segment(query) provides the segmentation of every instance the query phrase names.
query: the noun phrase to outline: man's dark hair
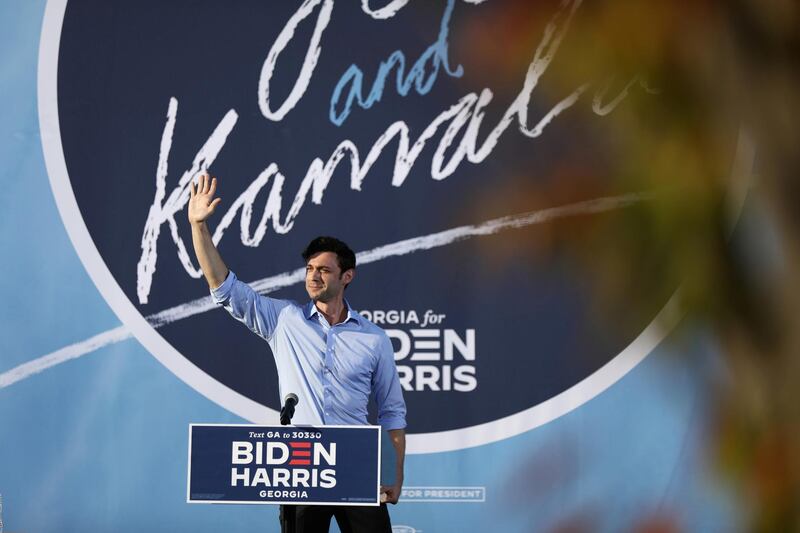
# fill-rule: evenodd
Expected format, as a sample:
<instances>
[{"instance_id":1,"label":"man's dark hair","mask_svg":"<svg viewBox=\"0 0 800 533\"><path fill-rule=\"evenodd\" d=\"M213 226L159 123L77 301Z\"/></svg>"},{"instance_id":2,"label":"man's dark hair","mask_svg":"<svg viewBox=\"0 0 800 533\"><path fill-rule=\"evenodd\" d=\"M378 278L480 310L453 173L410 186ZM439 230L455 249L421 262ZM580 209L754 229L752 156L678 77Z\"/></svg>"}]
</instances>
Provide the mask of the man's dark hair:
<instances>
[{"instance_id":1,"label":"man's dark hair","mask_svg":"<svg viewBox=\"0 0 800 533\"><path fill-rule=\"evenodd\" d=\"M337 238L326 236L321 236L314 239L310 242L302 253L302 258L306 264L312 256L322 252L334 252L337 256L337 261L342 273L350 269L354 269L356 265L356 258L354 253L347 244Z\"/></svg>"}]
</instances>

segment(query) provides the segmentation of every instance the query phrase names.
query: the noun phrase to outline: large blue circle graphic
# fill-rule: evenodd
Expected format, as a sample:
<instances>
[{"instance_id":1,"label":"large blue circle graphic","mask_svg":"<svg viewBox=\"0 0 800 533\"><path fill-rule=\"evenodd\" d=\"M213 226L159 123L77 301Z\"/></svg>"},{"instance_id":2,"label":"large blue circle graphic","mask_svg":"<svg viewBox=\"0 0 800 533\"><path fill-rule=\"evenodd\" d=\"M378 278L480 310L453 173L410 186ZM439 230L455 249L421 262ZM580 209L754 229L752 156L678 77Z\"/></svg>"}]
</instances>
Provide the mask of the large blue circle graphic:
<instances>
[{"instance_id":1,"label":"large blue circle graphic","mask_svg":"<svg viewBox=\"0 0 800 533\"><path fill-rule=\"evenodd\" d=\"M538 94L526 86L532 75L523 69L503 81L482 70L458 32L488 18L501 2L410 2L390 17L376 18L356 2L103 2L98 0L67 3L58 47L57 108L64 161L80 215L109 272L129 300L167 342L186 359L233 391L275 410L279 405L275 368L267 345L219 310L174 311L208 293L204 282L187 272L194 263L185 208L168 215L157 211L186 190L180 179L206 164L219 179L223 203L211 226L228 224L218 243L222 255L240 279L278 284L269 295L304 301L303 284L275 279L302 266L300 252L309 239L321 234L337 235L366 256L346 296L352 305L391 333L405 390L410 434L428 434L488 424L544 403L594 374L638 338L670 296L655 302L651 313L609 330L592 318L591 264L578 262L564 250L595 244L584 229L636 201L633 191L616 191L608 177L588 170L601 167L605 156L602 117L577 110L592 103L578 98L559 109L569 95ZM541 22L540 49L558 51L554 38L569 38L567 25L574 2ZM265 102L265 64L294 17L298 21L268 76L269 102ZM562 207L544 204L536 191L562 188ZM330 165L329 181L308 181L319 164L318 178ZM552 226L566 216L590 222ZM530 64L543 58L533 47ZM522 125L520 108L524 107L529 124ZM569 239L571 247L559 247L558 239ZM354 165L366 171L354 179ZM540 64L543 73L555 63Z\"/></svg>"}]
</instances>

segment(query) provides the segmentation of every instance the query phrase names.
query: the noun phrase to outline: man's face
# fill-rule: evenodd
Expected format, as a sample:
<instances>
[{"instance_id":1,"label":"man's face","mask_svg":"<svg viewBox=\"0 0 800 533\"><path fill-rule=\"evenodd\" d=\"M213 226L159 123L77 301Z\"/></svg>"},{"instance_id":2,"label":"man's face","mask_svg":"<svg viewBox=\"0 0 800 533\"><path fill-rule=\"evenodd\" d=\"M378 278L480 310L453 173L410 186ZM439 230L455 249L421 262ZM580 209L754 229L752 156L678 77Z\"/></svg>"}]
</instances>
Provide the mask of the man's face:
<instances>
[{"instance_id":1,"label":"man's face","mask_svg":"<svg viewBox=\"0 0 800 533\"><path fill-rule=\"evenodd\" d=\"M342 273L337 260L337 255L332 252L320 252L309 259L306 266L306 289L309 296L313 301L329 302L341 296L345 287L352 279L354 273L352 269Z\"/></svg>"}]
</instances>

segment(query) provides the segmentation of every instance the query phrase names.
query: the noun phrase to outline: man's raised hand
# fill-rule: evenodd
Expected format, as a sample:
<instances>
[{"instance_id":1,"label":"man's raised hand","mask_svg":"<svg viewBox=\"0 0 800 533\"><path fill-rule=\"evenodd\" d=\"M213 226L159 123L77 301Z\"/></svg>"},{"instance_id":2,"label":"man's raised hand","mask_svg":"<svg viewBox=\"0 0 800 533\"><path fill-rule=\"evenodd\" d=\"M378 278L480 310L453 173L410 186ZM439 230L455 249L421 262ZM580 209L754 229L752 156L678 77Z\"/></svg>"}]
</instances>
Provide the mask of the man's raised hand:
<instances>
[{"instance_id":1,"label":"man's raised hand","mask_svg":"<svg viewBox=\"0 0 800 533\"><path fill-rule=\"evenodd\" d=\"M191 224L205 222L214 212L217 206L221 202L221 198L214 198L217 180L206 174L202 174L199 178L196 188L194 182L190 182L190 198L188 206L188 217Z\"/></svg>"},{"instance_id":2,"label":"man's raised hand","mask_svg":"<svg viewBox=\"0 0 800 533\"><path fill-rule=\"evenodd\" d=\"M199 177L197 185L192 182L190 186L190 197L188 209L188 217L191 224L193 245L197 259L210 288L218 288L228 276L228 269L215 246L209 228L205 222L214 212L221 200L220 198L214 198L216 187L216 179L205 173Z\"/></svg>"}]
</instances>

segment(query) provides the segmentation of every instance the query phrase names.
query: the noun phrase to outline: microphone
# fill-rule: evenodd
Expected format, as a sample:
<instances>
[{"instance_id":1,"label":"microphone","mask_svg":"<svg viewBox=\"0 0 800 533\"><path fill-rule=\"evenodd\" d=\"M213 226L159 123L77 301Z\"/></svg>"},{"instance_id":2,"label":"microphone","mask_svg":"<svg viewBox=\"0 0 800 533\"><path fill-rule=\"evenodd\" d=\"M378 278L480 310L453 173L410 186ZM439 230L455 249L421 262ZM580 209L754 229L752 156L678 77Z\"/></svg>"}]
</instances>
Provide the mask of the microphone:
<instances>
[{"instance_id":1,"label":"microphone","mask_svg":"<svg viewBox=\"0 0 800 533\"><path fill-rule=\"evenodd\" d=\"M281 425L289 425L293 416L295 412L295 407L299 402L298 396L293 393L288 393L285 398L285 402L280 412L280 421Z\"/></svg>"}]
</instances>

